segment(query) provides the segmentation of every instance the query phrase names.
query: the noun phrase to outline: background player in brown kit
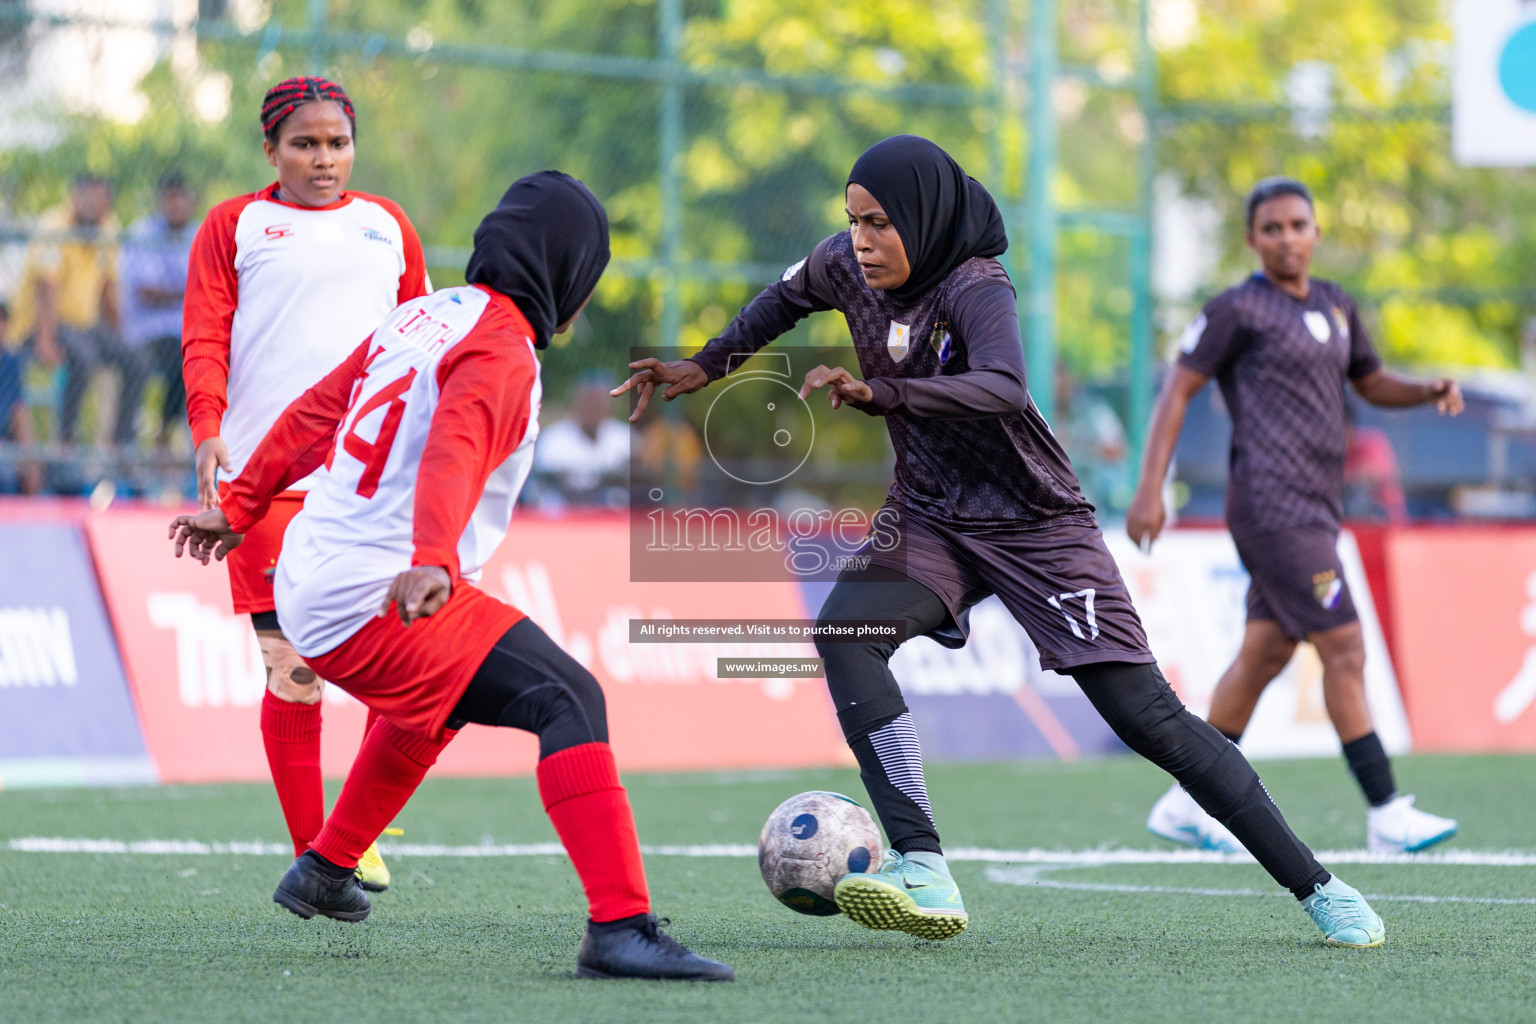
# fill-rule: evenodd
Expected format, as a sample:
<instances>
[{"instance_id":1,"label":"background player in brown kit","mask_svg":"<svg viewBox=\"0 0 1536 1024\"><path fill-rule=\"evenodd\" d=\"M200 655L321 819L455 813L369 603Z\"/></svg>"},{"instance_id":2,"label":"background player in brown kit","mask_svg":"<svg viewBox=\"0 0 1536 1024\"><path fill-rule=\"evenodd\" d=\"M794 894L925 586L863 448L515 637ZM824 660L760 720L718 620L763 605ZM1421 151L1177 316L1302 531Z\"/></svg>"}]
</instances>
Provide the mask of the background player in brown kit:
<instances>
[{"instance_id":1,"label":"background player in brown kit","mask_svg":"<svg viewBox=\"0 0 1536 1024\"><path fill-rule=\"evenodd\" d=\"M1347 431L1344 383L1373 405L1401 408L1433 403L1442 414L1457 415L1464 407L1457 384L1448 378L1415 382L1384 370L1350 298L1337 284L1308 276L1318 232L1310 190L1292 178L1270 178L1258 183L1247 200L1247 243L1260 256L1262 270L1210 302L1186 332L1153 414L1138 492L1127 514L1127 532L1141 546L1155 540L1167 520L1161 490L1190 399L1216 376L1233 422L1226 520L1250 579L1247 626L1239 653L1215 688L1207 721L1236 744L1266 687L1284 669L1302 638L1314 643L1323 665L1325 704L1349 765L1367 799L1369 848L1377 852L1415 852L1455 835L1457 822L1415 809L1412 796L1397 796L1389 760L1375 731L1366 699L1363 634L1337 552ZM1236 849L1237 840L1176 785L1155 805L1147 827L1166 838L1210 849Z\"/></svg>"},{"instance_id":2,"label":"background player in brown kit","mask_svg":"<svg viewBox=\"0 0 1536 1024\"><path fill-rule=\"evenodd\" d=\"M639 360L617 394L639 388L638 418L658 385L668 385L664 398L696 391L724 375L731 355L756 351L814 311L838 309L846 316L864 380L841 367L811 369L800 394L827 387L833 409L845 404L885 419L896 455L895 479L881 518L898 526L897 550L867 549L872 565L843 572L820 612L821 620L904 620L903 638L818 644L838 717L893 850L880 871L852 873L834 891L840 909L860 924L941 940L959 933L969 920L944 859L927 792L918 737L888 660L905 637L928 635L952 648L966 642L969 608L994 592L1037 643L1043 666L1071 674L1102 716L1130 747L1169 772L1239 836L1271 875L1296 896L1332 945L1371 946L1384 941L1384 926L1360 894L1325 870L1291 831L1241 752L1184 708L1155 665L1137 614L1066 457L1027 393L1015 293L996 256L1008 247L1002 218L991 196L936 144L916 136L896 136L869 149L855 162L844 193L850 229L827 239L764 291L694 358L678 361Z\"/></svg>"}]
</instances>

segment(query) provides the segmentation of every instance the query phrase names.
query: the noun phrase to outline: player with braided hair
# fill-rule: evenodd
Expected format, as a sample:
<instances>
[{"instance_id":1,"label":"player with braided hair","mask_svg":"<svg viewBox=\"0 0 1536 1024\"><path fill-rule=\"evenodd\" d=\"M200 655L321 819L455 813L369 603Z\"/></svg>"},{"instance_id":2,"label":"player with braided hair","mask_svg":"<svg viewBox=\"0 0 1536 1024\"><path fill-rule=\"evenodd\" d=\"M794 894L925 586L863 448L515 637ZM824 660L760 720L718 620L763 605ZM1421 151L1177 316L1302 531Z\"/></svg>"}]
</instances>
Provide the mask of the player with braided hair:
<instances>
[{"instance_id":1,"label":"player with braided hair","mask_svg":"<svg viewBox=\"0 0 1536 1024\"><path fill-rule=\"evenodd\" d=\"M420 240L405 213L391 200L346 189L353 166L357 115L343 87L322 77L288 78L267 91L260 113L266 159L276 169L277 181L256 193L239 196L214 206L197 234L191 256L184 318L183 367L196 459L199 506L215 507L233 478L286 407L343 360L395 305L430 292ZM268 765L297 854L318 834L325 816L320 757L321 704L324 681L303 664L276 618L272 578L287 525L301 507L313 481L304 478L280 495L228 564L234 611L252 616L269 679L260 718ZM373 891L387 887L390 874L372 846L359 865L359 878Z\"/></svg>"}]
</instances>

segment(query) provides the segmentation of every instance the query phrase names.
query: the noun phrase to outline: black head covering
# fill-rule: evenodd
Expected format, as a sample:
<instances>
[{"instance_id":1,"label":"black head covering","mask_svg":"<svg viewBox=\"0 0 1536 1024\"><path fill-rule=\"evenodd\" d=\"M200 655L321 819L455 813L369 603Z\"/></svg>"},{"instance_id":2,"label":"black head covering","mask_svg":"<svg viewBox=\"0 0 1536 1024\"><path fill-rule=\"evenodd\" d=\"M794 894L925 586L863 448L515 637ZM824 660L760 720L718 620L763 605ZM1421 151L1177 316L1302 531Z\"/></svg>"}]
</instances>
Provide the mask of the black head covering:
<instances>
[{"instance_id":1,"label":"black head covering","mask_svg":"<svg viewBox=\"0 0 1536 1024\"><path fill-rule=\"evenodd\" d=\"M959 265L972 257L1001 255L1009 245L1002 216L987 190L964 172L957 162L935 143L917 136L902 135L889 138L867 149L854 164L847 183L862 185L881 205L902 240L911 270L907 283L888 292L897 302L907 303L923 296Z\"/></svg>"},{"instance_id":2,"label":"black head covering","mask_svg":"<svg viewBox=\"0 0 1536 1024\"><path fill-rule=\"evenodd\" d=\"M607 217L599 200L579 181L559 171L544 171L517 180L475 230L473 251L465 273L468 283L484 285L511 298L533 328L536 348L546 348L556 327L573 317L592 291L611 258Z\"/></svg>"}]
</instances>

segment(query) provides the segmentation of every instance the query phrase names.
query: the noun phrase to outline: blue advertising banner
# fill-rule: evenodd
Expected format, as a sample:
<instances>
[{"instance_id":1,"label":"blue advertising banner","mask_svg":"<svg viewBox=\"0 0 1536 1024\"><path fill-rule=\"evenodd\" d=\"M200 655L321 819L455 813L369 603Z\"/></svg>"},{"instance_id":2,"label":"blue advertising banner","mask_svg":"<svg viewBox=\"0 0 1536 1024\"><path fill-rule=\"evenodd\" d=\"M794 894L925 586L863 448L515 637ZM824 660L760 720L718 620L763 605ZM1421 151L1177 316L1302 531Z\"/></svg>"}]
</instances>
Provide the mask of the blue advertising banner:
<instances>
[{"instance_id":1,"label":"blue advertising banner","mask_svg":"<svg viewBox=\"0 0 1536 1024\"><path fill-rule=\"evenodd\" d=\"M72 524L0 523L0 705L0 788L75 785L154 783L158 778L145 746L118 650L82 532Z\"/></svg>"}]
</instances>

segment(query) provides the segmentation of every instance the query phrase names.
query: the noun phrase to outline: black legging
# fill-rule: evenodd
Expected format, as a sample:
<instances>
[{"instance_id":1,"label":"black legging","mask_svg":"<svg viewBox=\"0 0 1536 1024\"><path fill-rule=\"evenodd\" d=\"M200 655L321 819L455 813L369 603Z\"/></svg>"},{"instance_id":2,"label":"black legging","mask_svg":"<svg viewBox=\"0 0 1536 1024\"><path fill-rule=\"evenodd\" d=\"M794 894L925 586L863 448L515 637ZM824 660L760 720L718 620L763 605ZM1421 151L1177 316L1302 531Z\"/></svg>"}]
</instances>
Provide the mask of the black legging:
<instances>
[{"instance_id":1,"label":"black legging","mask_svg":"<svg viewBox=\"0 0 1536 1024\"><path fill-rule=\"evenodd\" d=\"M578 744L608 741L605 700L597 680L526 617L508 630L494 646L449 717L449 728L459 728L468 723L519 728L539 735L541 759Z\"/></svg>"},{"instance_id":2,"label":"black legging","mask_svg":"<svg viewBox=\"0 0 1536 1024\"><path fill-rule=\"evenodd\" d=\"M1330 877L1287 825L1243 753L1212 727L1186 710L1155 665L1107 662L1068 669L1095 708L1128 747L1170 773L1204 809L1226 825L1280 884L1302 899ZM856 643L818 642L831 694L845 735L860 765L862 777L892 846L899 851L940 850L937 827L913 793L927 801L918 763L914 784L915 732L910 739L913 749L905 758L892 756L904 733L891 728L908 710L888 663L898 644L894 639ZM825 601L819 619L906 620L908 636L919 636L943 625L949 614L941 599L923 584L888 569L880 582L841 578ZM894 764L902 776L893 780L887 767Z\"/></svg>"}]
</instances>

